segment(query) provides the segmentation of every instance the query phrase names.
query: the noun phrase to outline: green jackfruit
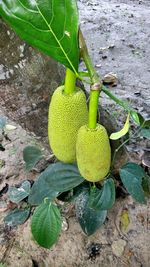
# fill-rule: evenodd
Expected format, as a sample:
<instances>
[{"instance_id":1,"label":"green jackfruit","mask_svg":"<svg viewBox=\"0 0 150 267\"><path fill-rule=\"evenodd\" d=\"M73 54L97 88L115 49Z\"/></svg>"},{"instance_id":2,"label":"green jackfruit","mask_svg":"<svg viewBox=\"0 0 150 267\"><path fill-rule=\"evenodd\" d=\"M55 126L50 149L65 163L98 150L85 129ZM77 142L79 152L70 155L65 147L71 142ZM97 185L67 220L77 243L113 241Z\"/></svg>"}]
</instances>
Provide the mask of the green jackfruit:
<instances>
[{"instance_id":1,"label":"green jackfruit","mask_svg":"<svg viewBox=\"0 0 150 267\"><path fill-rule=\"evenodd\" d=\"M67 95L63 92L64 90L64 86L59 86L55 91L52 97L51 102L49 107L48 126L48 132L49 142L52 150L56 157L61 161L68 163L72 163L76 161L76 145L77 133L79 129L82 125L86 124L88 120L88 111L86 102L86 98L84 92L80 88L76 88L76 90L74 93Z\"/></svg>"},{"instance_id":2,"label":"green jackfruit","mask_svg":"<svg viewBox=\"0 0 150 267\"><path fill-rule=\"evenodd\" d=\"M80 128L78 134L77 139L76 150L77 162L79 170L82 176L87 180L93 182L97 182L104 179L104 178L108 173L110 168L111 158L111 151L110 147L109 140L106 129L101 125L99 124L98 123L96 129L90 129L85 125Z\"/></svg>"}]
</instances>

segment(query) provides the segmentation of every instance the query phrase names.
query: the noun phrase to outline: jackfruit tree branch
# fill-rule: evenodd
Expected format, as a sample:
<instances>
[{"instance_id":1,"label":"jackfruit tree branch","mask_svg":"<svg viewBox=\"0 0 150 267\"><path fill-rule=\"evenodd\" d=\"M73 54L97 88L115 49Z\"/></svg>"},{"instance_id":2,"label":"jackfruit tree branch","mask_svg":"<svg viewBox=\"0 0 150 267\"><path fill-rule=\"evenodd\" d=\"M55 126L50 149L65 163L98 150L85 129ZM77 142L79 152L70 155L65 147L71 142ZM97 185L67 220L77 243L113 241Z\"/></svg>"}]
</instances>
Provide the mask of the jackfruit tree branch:
<instances>
[{"instance_id":1,"label":"jackfruit tree branch","mask_svg":"<svg viewBox=\"0 0 150 267\"><path fill-rule=\"evenodd\" d=\"M84 61L90 76L91 82L90 103L89 101L89 118L88 127L91 129L95 129L97 124L97 117L98 101L100 92L102 88L102 83L99 76L96 71L94 67L88 52L87 46L84 38L82 33L80 29L79 30L79 34L80 52L80 56Z\"/></svg>"},{"instance_id":2,"label":"jackfruit tree branch","mask_svg":"<svg viewBox=\"0 0 150 267\"><path fill-rule=\"evenodd\" d=\"M75 73L68 68L66 70L65 82L64 91L65 94L71 94L75 91L76 77Z\"/></svg>"}]
</instances>

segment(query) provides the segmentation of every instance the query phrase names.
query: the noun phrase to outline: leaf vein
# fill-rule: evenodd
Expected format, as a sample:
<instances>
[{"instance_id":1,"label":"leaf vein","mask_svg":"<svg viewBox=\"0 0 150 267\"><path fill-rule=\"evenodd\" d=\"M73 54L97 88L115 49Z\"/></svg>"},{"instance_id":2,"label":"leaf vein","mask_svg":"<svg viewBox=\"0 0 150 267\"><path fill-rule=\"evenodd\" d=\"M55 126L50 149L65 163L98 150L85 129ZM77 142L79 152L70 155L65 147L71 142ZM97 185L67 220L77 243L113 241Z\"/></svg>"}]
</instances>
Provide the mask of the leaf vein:
<instances>
[{"instance_id":1,"label":"leaf vein","mask_svg":"<svg viewBox=\"0 0 150 267\"><path fill-rule=\"evenodd\" d=\"M36 11L37 10L33 10L31 9L26 7L21 1L22 0L18 0L18 1L23 8L30 12L34 13L38 13L39 14L38 10Z\"/></svg>"},{"instance_id":2,"label":"leaf vein","mask_svg":"<svg viewBox=\"0 0 150 267\"><path fill-rule=\"evenodd\" d=\"M65 56L65 57L68 61L73 70L78 77L78 74L75 69L73 65L72 64L72 63L69 58L64 49L59 41L57 37L53 31L51 27L48 23L46 19L40 9L37 3L36 4L37 8L39 12L41 15L41 16L45 22L46 24L49 28L58 44L59 44L62 51Z\"/></svg>"}]
</instances>

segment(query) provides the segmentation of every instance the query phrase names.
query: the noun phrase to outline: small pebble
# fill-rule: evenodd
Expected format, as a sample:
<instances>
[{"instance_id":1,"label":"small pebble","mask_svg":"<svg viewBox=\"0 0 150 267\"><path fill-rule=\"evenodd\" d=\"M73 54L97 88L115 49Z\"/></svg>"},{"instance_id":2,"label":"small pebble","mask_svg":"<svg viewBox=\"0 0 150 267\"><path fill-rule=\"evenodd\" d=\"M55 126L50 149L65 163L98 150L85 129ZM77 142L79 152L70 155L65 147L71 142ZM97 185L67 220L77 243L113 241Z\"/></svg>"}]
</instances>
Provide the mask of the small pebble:
<instances>
[{"instance_id":1,"label":"small pebble","mask_svg":"<svg viewBox=\"0 0 150 267\"><path fill-rule=\"evenodd\" d=\"M119 239L115 241L112 243L112 250L115 256L120 257L121 257L124 251L124 249L126 245L126 241L122 239Z\"/></svg>"}]
</instances>

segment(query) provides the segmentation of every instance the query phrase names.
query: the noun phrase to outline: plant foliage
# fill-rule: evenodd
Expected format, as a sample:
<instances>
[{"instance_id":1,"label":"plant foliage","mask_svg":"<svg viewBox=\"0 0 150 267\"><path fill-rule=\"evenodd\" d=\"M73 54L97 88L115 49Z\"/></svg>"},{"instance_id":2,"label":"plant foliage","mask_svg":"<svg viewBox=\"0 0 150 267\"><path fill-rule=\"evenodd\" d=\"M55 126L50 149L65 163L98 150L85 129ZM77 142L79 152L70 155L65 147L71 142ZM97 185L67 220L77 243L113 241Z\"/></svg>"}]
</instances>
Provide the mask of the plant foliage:
<instances>
[{"instance_id":1,"label":"plant foliage","mask_svg":"<svg viewBox=\"0 0 150 267\"><path fill-rule=\"evenodd\" d=\"M30 208L22 209L17 209L17 208L13 210L4 218L4 222L9 226L12 227L22 224L28 219L30 212Z\"/></svg>"},{"instance_id":2,"label":"plant foliage","mask_svg":"<svg viewBox=\"0 0 150 267\"><path fill-rule=\"evenodd\" d=\"M13 202L14 203L18 203L24 199L29 195L31 186L29 181L24 181L21 185L21 186L17 188L13 186L9 188L8 195L9 200Z\"/></svg>"},{"instance_id":3,"label":"plant foliage","mask_svg":"<svg viewBox=\"0 0 150 267\"><path fill-rule=\"evenodd\" d=\"M66 164L61 162L57 162L48 166L45 170L38 178L34 184L31 190L29 197L29 203L33 205L37 205L43 202L44 198L47 197L51 200L53 200L59 193L68 191L82 183L84 180L82 176L80 174L76 165L70 164Z\"/></svg>"},{"instance_id":4,"label":"plant foliage","mask_svg":"<svg viewBox=\"0 0 150 267\"><path fill-rule=\"evenodd\" d=\"M116 140L122 137L126 134L128 133L130 125L129 121L130 117L130 114L128 114L126 121L123 128L119 131L111 134L110 137L111 140Z\"/></svg>"},{"instance_id":5,"label":"plant foliage","mask_svg":"<svg viewBox=\"0 0 150 267\"><path fill-rule=\"evenodd\" d=\"M70 1L62 0L63 1L57 0L54 1L50 0L45 0L43 4L43 0L0 0L0 15L4 18L20 37L26 41L30 44L39 49L46 54L50 56L72 70L77 73L78 69L79 59L78 31L78 13L77 9L76 0L68 0Z\"/></svg>"},{"instance_id":6,"label":"plant foliage","mask_svg":"<svg viewBox=\"0 0 150 267\"><path fill-rule=\"evenodd\" d=\"M127 190L137 202L144 204L146 204L146 202L144 192L142 186L142 180L146 175L142 167L141 167L135 163L130 162L126 164L120 169L120 175L122 182Z\"/></svg>"},{"instance_id":7,"label":"plant foliage","mask_svg":"<svg viewBox=\"0 0 150 267\"><path fill-rule=\"evenodd\" d=\"M90 235L94 233L105 221L108 209L112 208L115 201L115 184L111 174L106 180L94 185L86 181L80 174L76 165L72 164L65 164L61 162L57 162L48 166L40 175L31 187L30 182L26 181L22 183L19 187L10 187L8 193L9 200L14 203L19 204L19 202L28 197L26 206L30 206L39 205L33 214L31 224L32 235L39 245L45 248L50 248L58 239L61 229L61 216L58 207L53 203L56 197L63 193L68 193L67 199L75 202L76 215L81 227L85 234ZM78 14L76 0L4 0L0 0L0 14L16 32L20 37L46 54L50 56L70 69L79 77L78 70L80 52L88 71L80 74L82 78L89 77L91 80L85 80L95 88L101 84L101 81L93 67L84 41L84 51L79 52L78 29ZM150 196L150 178L141 167L134 163L129 162L120 168L120 177L124 186L134 199L140 203L146 204L146 196ZM145 120L141 114L130 108L129 103L114 96L108 88L102 85L102 90L128 113L126 121L123 128L119 131L111 134L110 139L116 140L122 137L128 133L130 125L129 121L130 117L138 126L138 129L132 137L141 136L150 140L150 119ZM29 217L31 209L34 210L34 206L12 210L5 218L5 223L12 227L24 223ZM39 148L32 146L27 146L23 152L23 157L26 164L26 170L30 171L43 156ZM16 128L6 123L6 118L0 118L0 127L3 137L6 137L5 130L11 130ZM94 109L90 108L90 115L96 119L96 105L98 98L93 102L94 98L90 97L90 103ZM129 221L128 213L126 211L121 218L124 228L127 228ZM128 139L115 150L118 152L122 145L130 139ZM0 148L3 152L5 149L0 143ZM98 90L95 95L98 96Z\"/></svg>"},{"instance_id":8,"label":"plant foliage","mask_svg":"<svg viewBox=\"0 0 150 267\"><path fill-rule=\"evenodd\" d=\"M103 185L101 189L96 188L98 187L93 187L91 188L90 197L90 207L96 210L104 210L111 209L115 201L115 186L114 182L112 178L110 178L105 181L104 181Z\"/></svg>"},{"instance_id":9,"label":"plant foliage","mask_svg":"<svg viewBox=\"0 0 150 267\"><path fill-rule=\"evenodd\" d=\"M31 230L34 238L40 246L47 248L50 248L57 240L59 236L61 229L61 218L59 210L56 205L55 205L47 200L43 203L37 208L36 209L33 215L31 225Z\"/></svg>"},{"instance_id":10,"label":"plant foliage","mask_svg":"<svg viewBox=\"0 0 150 267\"><path fill-rule=\"evenodd\" d=\"M104 222L106 218L107 212L106 210L100 210L102 209L96 210L90 207L90 194L89 190L86 189L77 197L76 202L76 215L81 227L85 234L90 235L92 235Z\"/></svg>"},{"instance_id":11,"label":"plant foliage","mask_svg":"<svg viewBox=\"0 0 150 267\"><path fill-rule=\"evenodd\" d=\"M23 158L26 164L26 169L27 171L31 171L32 169L36 164L39 160L43 158L42 152L41 151L38 147L34 146L29 146L25 147L25 148L23 152Z\"/></svg>"}]
</instances>

